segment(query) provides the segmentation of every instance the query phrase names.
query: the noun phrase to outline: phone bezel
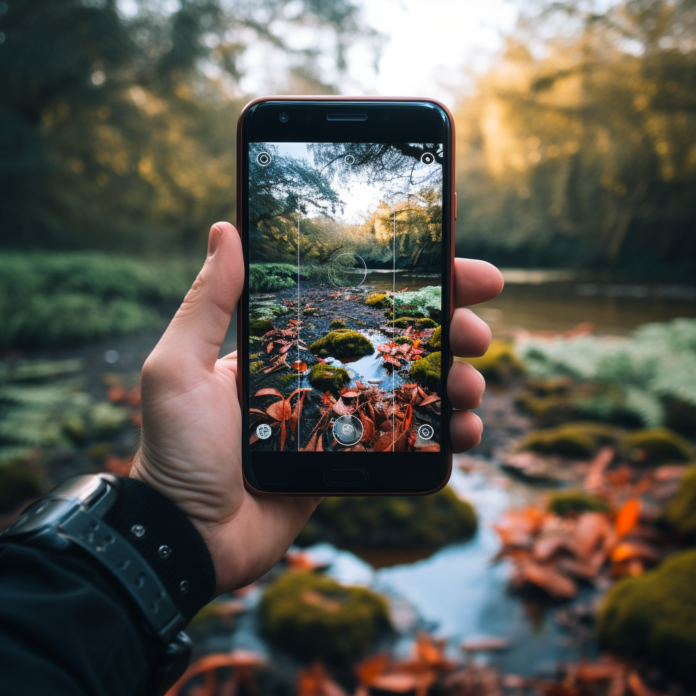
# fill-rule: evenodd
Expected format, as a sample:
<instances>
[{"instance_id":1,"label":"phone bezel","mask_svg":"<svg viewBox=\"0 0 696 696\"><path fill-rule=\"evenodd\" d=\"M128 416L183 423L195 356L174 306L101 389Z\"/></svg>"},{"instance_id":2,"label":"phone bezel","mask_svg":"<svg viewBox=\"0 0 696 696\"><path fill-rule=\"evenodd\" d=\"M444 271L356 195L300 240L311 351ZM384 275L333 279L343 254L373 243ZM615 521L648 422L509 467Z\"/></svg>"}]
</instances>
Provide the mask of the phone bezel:
<instances>
[{"instance_id":1,"label":"phone bezel","mask_svg":"<svg viewBox=\"0 0 696 696\"><path fill-rule=\"evenodd\" d=\"M437 101L423 98L310 97L270 96L251 101L239 117L237 135L237 225L243 240L245 271L249 264L246 203L248 199L248 143L257 142L443 142L446 162L443 172L443 337L442 434L448 433L451 409L446 392L446 379L452 359L449 349L449 325L453 309L454 226L456 209L454 203L454 121L448 109ZM242 456L245 485L254 493L281 495L418 495L433 493L445 486L451 474L452 458L449 437L443 437L440 453L342 453L340 463L323 453L292 452L274 453L251 453L247 442L249 397L246 391L249 357L248 336L248 281L245 277L245 287L238 306L238 386L242 415ZM329 485L325 479L326 473L338 467L343 471L368 470L368 480L358 485L341 484ZM380 120L383 136L375 125L378 121L330 121L320 116L328 112L390 116L389 121ZM438 118L439 140L429 139L422 124L432 120ZM311 125L292 116L308 112L318 115ZM283 124L276 118L284 109L290 113L289 121Z\"/></svg>"}]
</instances>

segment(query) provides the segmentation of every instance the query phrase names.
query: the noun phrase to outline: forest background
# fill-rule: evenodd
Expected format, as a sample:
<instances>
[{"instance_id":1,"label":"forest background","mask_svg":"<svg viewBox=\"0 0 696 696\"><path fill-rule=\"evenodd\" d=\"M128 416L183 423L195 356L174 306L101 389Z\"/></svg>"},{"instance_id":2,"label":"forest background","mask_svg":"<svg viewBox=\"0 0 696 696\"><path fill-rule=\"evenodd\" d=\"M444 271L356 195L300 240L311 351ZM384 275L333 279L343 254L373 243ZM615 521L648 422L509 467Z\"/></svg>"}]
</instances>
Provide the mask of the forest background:
<instances>
[{"instance_id":1,"label":"forest background","mask_svg":"<svg viewBox=\"0 0 696 696\"><path fill-rule=\"evenodd\" d=\"M246 53L262 45L286 67L272 78L278 93L332 94L347 66L346 51L357 42L377 57L385 36L366 24L359 4L350 0L266 0L262 2L199 0L177 2L94 0L14 0L0 3L0 245L4 250L98 251L156 257L201 255L210 221L235 218L235 121L248 96L239 89ZM500 52L456 100L458 221L457 253L516 267L580 267L637 275L690 276L696 263L693 198L696 191L696 4L691 0L633 0L599 4L576 0L565 3L538 1L520 4L519 18ZM317 36L316 47L300 50L291 47L293 31Z\"/></svg>"}]
</instances>

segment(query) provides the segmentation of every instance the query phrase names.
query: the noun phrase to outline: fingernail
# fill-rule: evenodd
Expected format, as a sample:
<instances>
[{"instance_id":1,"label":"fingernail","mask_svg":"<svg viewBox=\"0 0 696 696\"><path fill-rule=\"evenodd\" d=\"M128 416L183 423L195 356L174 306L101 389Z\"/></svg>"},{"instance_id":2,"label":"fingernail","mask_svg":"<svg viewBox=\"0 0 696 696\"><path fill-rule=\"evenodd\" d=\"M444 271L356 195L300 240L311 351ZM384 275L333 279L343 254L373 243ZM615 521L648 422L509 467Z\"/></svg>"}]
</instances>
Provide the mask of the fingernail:
<instances>
[{"instance_id":1,"label":"fingernail","mask_svg":"<svg viewBox=\"0 0 696 696\"><path fill-rule=\"evenodd\" d=\"M213 256L218 246L222 236L222 231L216 226L212 226L209 236L207 255L209 258Z\"/></svg>"}]
</instances>

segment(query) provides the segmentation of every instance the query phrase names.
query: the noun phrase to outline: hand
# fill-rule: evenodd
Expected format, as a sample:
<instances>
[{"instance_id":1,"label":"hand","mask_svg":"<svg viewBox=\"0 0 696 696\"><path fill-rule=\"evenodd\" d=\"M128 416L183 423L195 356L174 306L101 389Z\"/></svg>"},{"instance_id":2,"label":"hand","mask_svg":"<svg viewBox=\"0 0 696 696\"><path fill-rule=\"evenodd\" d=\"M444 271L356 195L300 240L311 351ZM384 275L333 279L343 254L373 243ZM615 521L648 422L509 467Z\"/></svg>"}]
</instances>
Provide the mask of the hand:
<instances>
[{"instance_id":1,"label":"hand","mask_svg":"<svg viewBox=\"0 0 696 696\"><path fill-rule=\"evenodd\" d=\"M228 223L218 223L211 228L207 258L201 272L157 346L145 362L142 373L142 441L131 474L168 498L187 514L209 548L217 572L217 594L249 584L270 569L286 552L319 502L319 497L254 496L244 488L241 458L241 416L236 384L236 352L219 359L218 354L243 285L244 274L242 246L236 230ZM456 260L456 305L479 303L499 294L503 280L496 268L482 261ZM457 309L452 322L451 343L455 356L482 356L491 340L488 326L467 309ZM480 404L485 381L470 365L455 363L448 379L448 393L455 408L468 409ZM475 446L479 442L483 424L477 416L462 409L452 416L451 437L455 452Z\"/></svg>"}]
</instances>

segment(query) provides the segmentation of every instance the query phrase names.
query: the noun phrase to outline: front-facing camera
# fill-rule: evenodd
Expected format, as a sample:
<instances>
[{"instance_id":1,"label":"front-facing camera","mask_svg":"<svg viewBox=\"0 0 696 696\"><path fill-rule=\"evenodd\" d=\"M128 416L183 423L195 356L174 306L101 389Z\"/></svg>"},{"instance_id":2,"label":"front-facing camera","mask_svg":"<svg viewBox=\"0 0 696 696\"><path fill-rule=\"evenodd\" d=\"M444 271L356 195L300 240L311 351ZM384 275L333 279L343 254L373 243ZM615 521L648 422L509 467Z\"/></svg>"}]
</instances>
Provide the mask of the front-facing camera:
<instances>
[{"instance_id":1,"label":"front-facing camera","mask_svg":"<svg viewBox=\"0 0 696 696\"><path fill-rule=\"evenodd\" d=\"M287 112L281 112L279 116L279 119L281 123L287 123L289 120L289 116Z\"/></svg>"}]
</instances>

